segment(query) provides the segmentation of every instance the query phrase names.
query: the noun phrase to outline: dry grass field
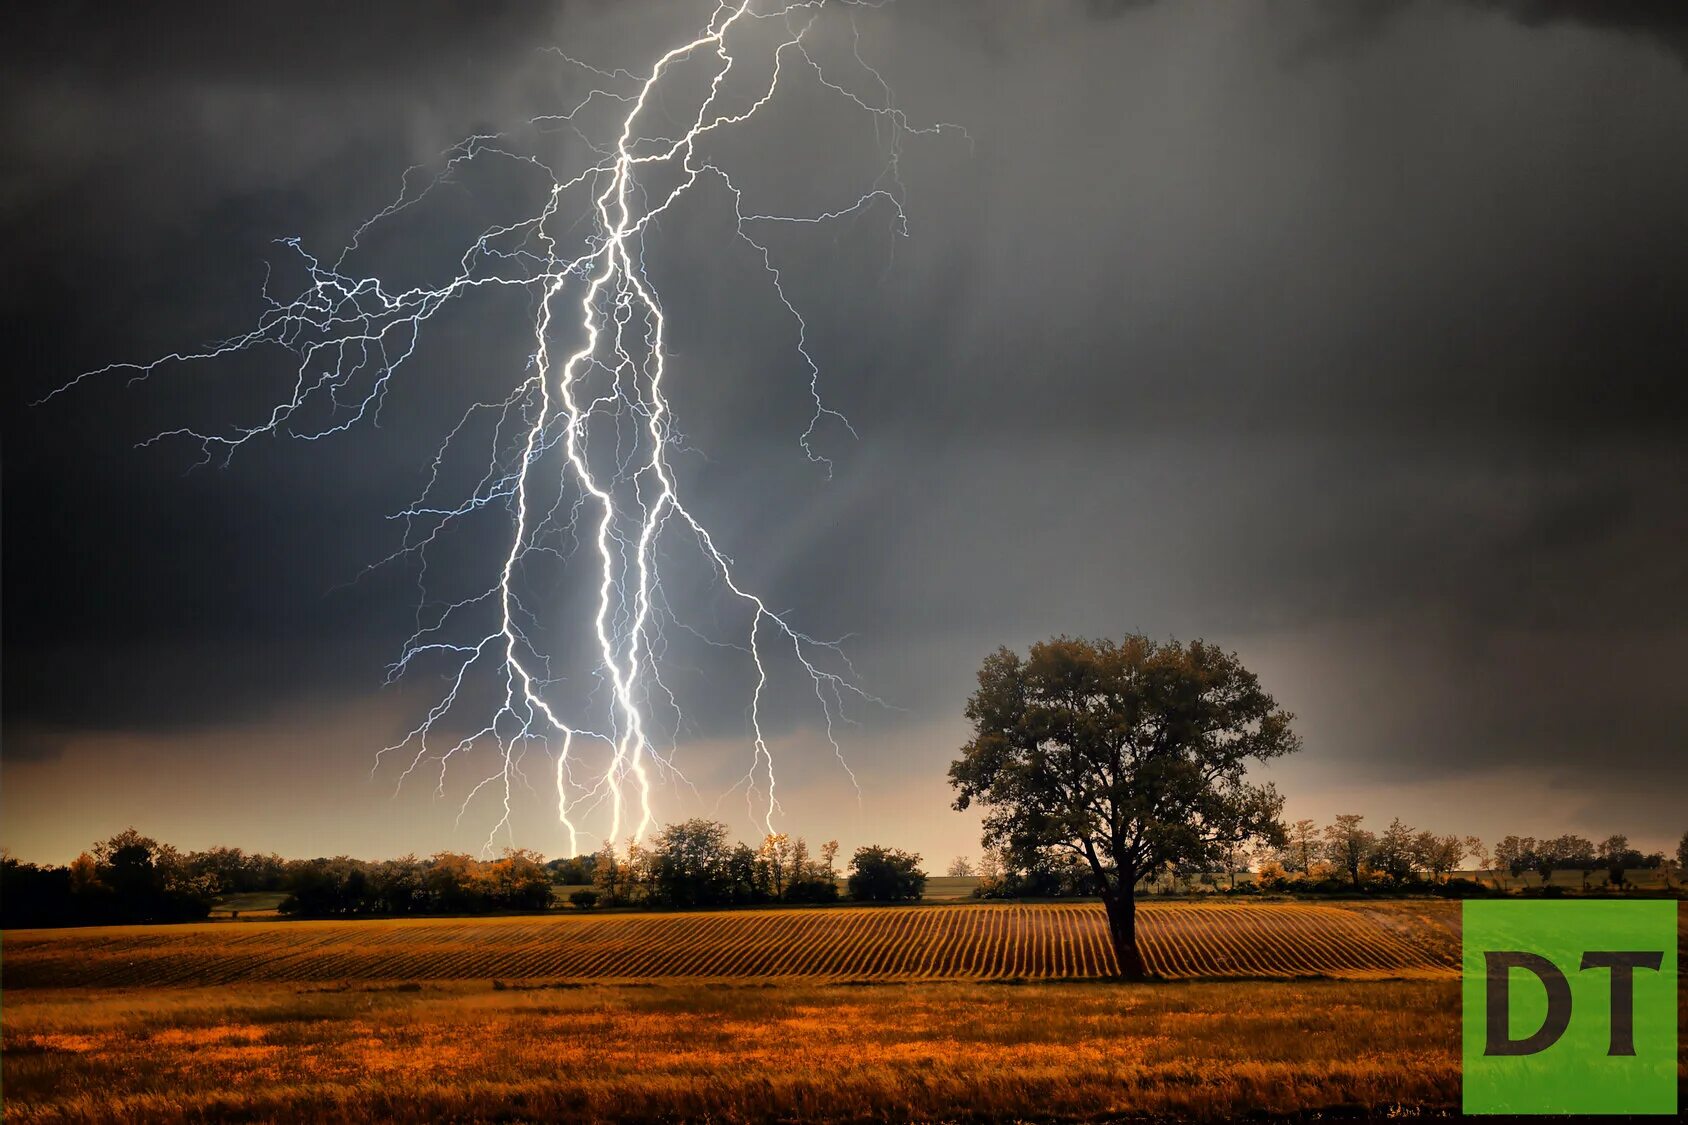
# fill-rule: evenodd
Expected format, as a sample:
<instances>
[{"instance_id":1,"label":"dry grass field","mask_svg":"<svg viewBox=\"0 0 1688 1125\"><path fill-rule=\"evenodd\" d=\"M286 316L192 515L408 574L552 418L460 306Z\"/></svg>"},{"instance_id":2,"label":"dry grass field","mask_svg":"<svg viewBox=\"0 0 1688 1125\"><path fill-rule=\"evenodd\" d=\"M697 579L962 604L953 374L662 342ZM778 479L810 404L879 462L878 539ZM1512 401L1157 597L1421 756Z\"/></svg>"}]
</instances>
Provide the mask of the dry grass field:
<instances>
[{"instance_id":1,"label":"dry grass field","mask_svg":"<svg viewBox=\"0 0 1688 1125\"><path fill-rule=\"evenodd\" d=\"M1450 1108L1458 1099L1457 983L1445 981L1212 981L1145 984L914 982L867 987L811 983L491 988L485 980L414 987L244 985L237 988L7 991L4 1029L5 1105L7 1123L250 1120L299 1122L572 1121L712 1120L716 1122L1007 1119L1092 1120L1154 1114L1201 1116L1361 1109L1378 1113Z\"/></svg>"},{"instance_id":2,"label":"dry grass field","mask_svg":"<svg viewBox=\"0 0 1688 1125\"><path fill-rule=\"evenodd\" d=\"M482 980L520 981L781 980L825 981L1079 979L1111 975L1116 969L1099 904L977 904L896 908L851 907L678 914L571 914L521 917L229 923L14 932L6 936L3 975L7 989ZM1348 980L1452 978L1457 964L1457 903L1146 903L1140 910L1141 941L1150 970L1161 977L1331 978Z\"/></svg>"},{"instance_id":3,"label":"dry grass field","mask_svg":"<svg viewBox=\"0 0 1688 1125\"><path fill-rule=\"evenodd\" d=\"M7 933L4 940L3 1094L7 1122L248 1121L315 1122L633 1121L1098 1120L1152 1116L1407 1114L1451 1110L1458 1102L1458 903L1425 900L1378 903L1145 903L1141 917L1150 966L1168 980L1132 985L1093 979L1112 969L1096 905L968 905L319 922L241 922Z\"/></svg>"}]
</instances>

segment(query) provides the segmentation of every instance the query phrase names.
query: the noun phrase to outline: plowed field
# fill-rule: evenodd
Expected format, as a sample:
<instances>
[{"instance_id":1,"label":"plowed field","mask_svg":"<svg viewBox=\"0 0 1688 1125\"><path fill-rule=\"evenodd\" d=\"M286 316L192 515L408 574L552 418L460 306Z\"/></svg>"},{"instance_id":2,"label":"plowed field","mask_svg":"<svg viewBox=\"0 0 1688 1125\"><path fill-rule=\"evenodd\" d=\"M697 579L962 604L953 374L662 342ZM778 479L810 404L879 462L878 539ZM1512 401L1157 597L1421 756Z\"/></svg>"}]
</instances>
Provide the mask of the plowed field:
<instances>
[{"instance_id":1,"label":"plowed field","mask_svg":"<svg viewBox=\"0 0 1688 1125\"><path fill-rule=\"evenodd\" d=\"M233 923L12 932L5 935L1 971L5 988L192 986L242 983L307 983L493 979L511 981L596 981L770 979L851 980L982 980L1079 978L1111 975L1116 969L1101 908L1089 903L765 910L720 913ZM1456 969L1457 904L1433 903L1403 909L1357 904L1146 903L1138 909L1140 940L1150 971L1165 977L1322 977L1348 980L1452 977Z\"/></svg>"}]
</instances>

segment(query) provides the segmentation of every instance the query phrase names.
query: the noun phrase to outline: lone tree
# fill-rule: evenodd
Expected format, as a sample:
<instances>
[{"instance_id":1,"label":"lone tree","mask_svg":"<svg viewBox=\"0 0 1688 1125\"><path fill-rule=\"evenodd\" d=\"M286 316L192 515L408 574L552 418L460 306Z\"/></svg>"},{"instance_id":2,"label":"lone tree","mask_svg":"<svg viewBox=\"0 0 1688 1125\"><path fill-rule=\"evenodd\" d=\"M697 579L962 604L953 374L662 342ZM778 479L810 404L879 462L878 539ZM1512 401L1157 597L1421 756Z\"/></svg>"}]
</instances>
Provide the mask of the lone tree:
<instances>
[{"instance_id":1,"label":"lone tree","mask_svg":"<svg viewBox=\"0 0 1688 1125\"><path fill-rule=\"evenodd\" d=\"M985 808L984 844L1003 849L1010 863L1027 867L1051 849L1081 856L1100 887L1120 972L1129 979L1142 979L1145 968L1136 941L1134 885L1164 863L1209 865L1230 848L1254 838L1282 845L1281 800L1272 786L1244 782L1245 763L1277 758L1299 748L1290 720L1235 656L1198 640L1185 645L1130 634L1119 642L1060 637L1034 645L1025 658L1004 647L985 659L965 712L976 734L948 771L958 810L977 802Z\"/></svg>"}]
</instances>

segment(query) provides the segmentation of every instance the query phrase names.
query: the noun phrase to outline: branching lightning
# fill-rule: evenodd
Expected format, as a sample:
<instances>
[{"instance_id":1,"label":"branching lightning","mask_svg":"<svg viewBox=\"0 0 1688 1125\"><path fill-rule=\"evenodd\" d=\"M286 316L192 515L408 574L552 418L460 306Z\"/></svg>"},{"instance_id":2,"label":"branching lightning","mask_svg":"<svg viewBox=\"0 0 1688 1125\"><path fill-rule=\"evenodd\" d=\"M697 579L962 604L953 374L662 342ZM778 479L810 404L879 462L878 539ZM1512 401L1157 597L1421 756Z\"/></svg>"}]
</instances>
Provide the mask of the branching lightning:
<instances>
[{"instance_id":1,"label":"branching lightning","mask_svg":"<svg viewBox=\"0 0 1688 1125\"><path fill-rule=\"evenodd\" d=\"M597 83L565 112L530 119L530 127L573 130L591 155L584 169L567 176L502 134L470 136L448 150L431 176L419 167L406 172L397 198L361 225L331 264L286 239L309 279L301 292L283 301L264 291L264 309L253 328L201 350L88 371L54 395L97 375L125 372L138 381L171 364L213 360L276 344L298 359L290 391L254 422L220 432L168 429L142 444L174 438L197 442L205 461L226 463L245 443L266 434L318 441L378 419L387 396L438 310L472 290L506 286L531 295L533 340L529 363L509 391L471 405L439 446L422 493L398 513L405 535L393 557L419 560L417 623L390 669L390 680L424 662L444 668L441 693L415 725L375 757L400 761L399 784L426 770L444 794L451 763L490 746L493 767L474 778L457 816L488 791L501 801L486 846L511 829L513 798L532 746L549 750L558 817L573 855L586 834L613 842L651 830L655 786L682 777L674 762L681 708L662 676L669 628L677 628L747 661L749 766L742 783L752 818L772 833L779 806L773 747L764 724L773 662L789 660L811 684L829 745L848 774L836 729L850 702L879 701L861 689L837 642L807 635L742 582L734 562L687 504L670 455L686 447L670 408L666 313L644 265L647 241L682 197L711 181L731 200L734 230L765 271L769 292L790 319L813 413L797 442L806 459L830 474L816 438L824 424L850 425L825 403L807 324L788 294L769 242L757 232L774 224L824 224L882 209L896 234L907 234L899 161L904 137L962 130L950 124L915 126L893 103L890 85L863 57L852 8L867 0L802 0L758 10L751 0L718 3L696 35L664 52L647 71L605 70L554 53ZM809 214L766 213L746 206L745 191L704 150L705 140L746 126L790 85L808 81L872 118L886 162L853 201ZM466 165L481 160L511 160L530 166L550 184L538 212L480 232L443 285L400 289L350 268L374 228L416 206ZM565 704L550 654L533 639L536 610L524 571L540 555L566 559L577 552L590 562L592 603L586 630L596 666L592 691ZM490 555L484 591L440 606L427 600L428 552L453 525L485 510L508 512L507 539ZM749 627L731 641L705 636L676 613L662 583L663 544L683 543L745 611ZM493 436L484 471L467 496L447 498L443 467L465 435L490 420ZM845 14L855 74L835 77L809 49L828 7ZM649 122L687 99L676 70L699 66L707 76L674 137L655 135ZM749 93L729 96L729 77L747 50L758 50L770 76ZM594 140L583 121L606 108L611 125Z\"/></svg>"}]
</instances>

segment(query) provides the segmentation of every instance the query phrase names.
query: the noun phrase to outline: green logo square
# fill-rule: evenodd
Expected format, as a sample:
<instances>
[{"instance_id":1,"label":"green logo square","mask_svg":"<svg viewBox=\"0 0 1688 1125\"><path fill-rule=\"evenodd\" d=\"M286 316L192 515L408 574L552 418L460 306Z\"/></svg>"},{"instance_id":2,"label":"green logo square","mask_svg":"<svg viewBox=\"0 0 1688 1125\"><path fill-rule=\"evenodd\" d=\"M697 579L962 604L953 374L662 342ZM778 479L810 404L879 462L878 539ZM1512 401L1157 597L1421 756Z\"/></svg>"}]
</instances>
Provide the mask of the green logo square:
<instances>
[{"instance_id":1,"label":"green logo square","mask_svg":"<svg viewBox=\"0 0 1688 1125\"><path fill-rule=\"evenodd\" d=\"M1676 1114L1677 1108L1677 903L1669 901L1603 902L1468 902L1463 907L1463 1108L1467 1114Z\"/></svg>"}]
</instances>

